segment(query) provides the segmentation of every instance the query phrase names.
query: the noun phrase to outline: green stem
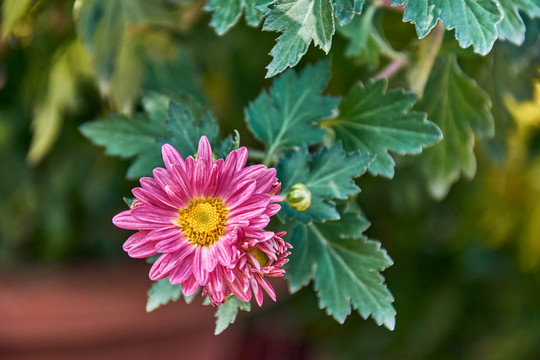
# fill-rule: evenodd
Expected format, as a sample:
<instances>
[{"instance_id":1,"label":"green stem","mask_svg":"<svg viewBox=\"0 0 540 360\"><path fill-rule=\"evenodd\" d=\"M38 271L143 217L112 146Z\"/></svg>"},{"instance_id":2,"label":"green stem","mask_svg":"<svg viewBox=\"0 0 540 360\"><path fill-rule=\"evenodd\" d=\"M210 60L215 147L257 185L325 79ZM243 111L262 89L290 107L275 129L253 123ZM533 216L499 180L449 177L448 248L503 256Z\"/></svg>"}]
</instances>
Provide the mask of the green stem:
<instances>
[{"instance_id":1,"label":"green stem","mask_svg":"<svg viewBox=\"0 0 540 360\"><path fill-rule=\"evenodd\" d=\"M412 90L418 94L421 98L435 61L440 49L444 35L445 30L441 20L437 24L425 39L419 41L419 49L418 60L411 70L409 76L409 82Z\"/></svg>"},{"instance_id":2,"label":"green stem","mask_svg":"<svg viewBox=\"0 0 540 360\"><path fill-rule=\"evenodd\" d=\"M252 160L261 161L264 159L265 159L265 152L261 150L255 149L248 149L248 159Z\"/></svg>"}]
</instances>

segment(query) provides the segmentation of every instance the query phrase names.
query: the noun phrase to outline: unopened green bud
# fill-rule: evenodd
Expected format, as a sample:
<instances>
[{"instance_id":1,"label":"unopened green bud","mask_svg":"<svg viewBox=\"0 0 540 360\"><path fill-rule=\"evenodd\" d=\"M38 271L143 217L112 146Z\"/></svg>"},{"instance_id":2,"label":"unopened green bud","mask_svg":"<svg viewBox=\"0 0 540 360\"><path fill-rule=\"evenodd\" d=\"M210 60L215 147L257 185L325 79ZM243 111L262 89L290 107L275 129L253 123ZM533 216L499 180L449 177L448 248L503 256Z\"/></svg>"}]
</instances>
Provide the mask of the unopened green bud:
<instances>
[{"instance_id":1,"label":"unopened green bud","mask_svg":"<svg viewBox=\"0 0 540 360\"><path fill-rule=\"evenodd\" d=\"M286 200L292 208L298 211L304 211L308 209L311 204L311 193L309 189L305 184L301 183L296 183L298 184L293 185L286 197Z\"/></svg>"}]
</instances>

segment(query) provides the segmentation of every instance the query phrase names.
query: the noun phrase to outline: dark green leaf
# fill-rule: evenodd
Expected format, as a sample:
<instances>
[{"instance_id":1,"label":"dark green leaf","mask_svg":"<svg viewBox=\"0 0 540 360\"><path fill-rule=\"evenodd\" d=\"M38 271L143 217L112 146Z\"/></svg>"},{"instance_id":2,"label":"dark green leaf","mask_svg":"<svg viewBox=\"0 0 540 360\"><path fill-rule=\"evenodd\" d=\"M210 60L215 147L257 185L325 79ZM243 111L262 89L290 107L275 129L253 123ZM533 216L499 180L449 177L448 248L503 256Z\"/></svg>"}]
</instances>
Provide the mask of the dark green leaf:
<instances>
[{"instance_id":1,"label":"dark green leaf","mask_svg":"<svg viewBox=\"0 0 540 360\"><path fill-rule=\"evenodd\" d=\"M193 156L197 152L199 140L203 135L207 137L213 147L218 143L218 136L219 128L216 123L211 114L207 113L197 118L187 103L181 104L177 101L171 100L168 111L167 127L172 137L159 141L162 143L168 143L174 146L183 157Z\"/></svg>"},{"instance_id":2,"label":"dark green leaf","mask_svg":"<svg viewBox=\"0 0 540 360\"><path fill-rule=\"evenodd\" d=\"M462 72L454 56L449 55L438 60L427 83L424 97L417 108L427 112L429 117L442 129L443 139L440 143L425 151L423 158L430 192L437 198L443 198L447 194L450 187L459 177L461 172L468 178L474 177L476 170L476 159L474 153L475 134L481 137L492 137L494 133L494 120L490 111L491 103L488 95L470 78Z\"/></svg>"},{"instance_id":3,"label":"dark green leaf","mask_svg":"<svg viewBox=\"0 0 540 360\"><path fill-rule=\"evenodd\" d=\"M269 93L264 91L253 101L245 111L246 120L250 129L258 139L265 143L267 151L266 164L271 158L277 151L288 148L305 144L309 145L321 141L325 133L316 123L329 116L340 101L335 97L320 95L327 85L331 75L329 60L322 60L314 66L309 65L298 74L293 69L275 79Z\"/></svg>"},{"instance_id":4,"label":"dark green leaf","mask_svg":"<svg viewBox=\"0 0 540 360\"><path fill-rule=\"evenodd\" d=\"M327 313L335 318L338 322L343 323L354 308L362 317L366 318L371 315L379 326L383 324L392 331L395 325L395 310L392 305L394 299L384 283L384 279L379 272L392 265L392 261L381 247L379 242L364 238L361 233L365 228L365 222L358 213L344 213L338 222L314 223L310 225L298 225L293 229L290 241L294 249L290 256L289 268L287 275L290 281L290 289L292 293L297 291L314 279L315 289L318 293L320 308L326 308Z\"/></svg>"},{"instance_id":5,"label":"dark green leaf","mask_svg":"<svg viewBox=\"0 0 540 360\"><path fill-rule=\"evenodd\" d=\"M296 151L289 154L280 161L277 168L278 176L282 182L282 194L287 194L294 184L301 183L307 186L311 193L311 205L305 211L299 211L292 208L287 202L283 202L281 213L290 218L295 218L304 223L310 223L314 220L321 221L330 219L335 220L339 219L339 214L335 207L335 202L331 199L344 199L359 192L360 188L355 184L354 179L364 173L375 157L370 154L361 154L357 152L349 154L345 153L339 142L328 148L324 147L317 153L311 157L305 146Z\"/></svg>"},{"instance_id":6,"label":"dark green leaf","mask_svg":"<svg viewBox=\"0 0 540 360\"><path fill-rule=\"evenodd\" d=\"M249 302L244 302L240 300L235 296L231 296L225 303L219 306L217 310L215 315L216 319L216 326L214 334L217 335L221 333L228 328L229 324L233 324L236 319L239 310L249 311L251 310L251 306Z\"/></svg>"},{"instance_id":7,"label":"dark green leaf","mask_svg":"<svg viewBox=\"0 0 540 360\"><path fill-rule=\"evenodd\" d=\"M421 38L425 37L436 24L439 18L443 21L445 28L449 30L455 28L457 38L461 47L466 48L472 44L475 52L485 55L490 51L497 37L497 33L496 24L501 20L503 16L499 7L495 0L454 0L450 1L428 0L393 0L391 5L400 5L405 4L404 21L410 21L416 25L417 35Z\"/></svg>"},{"instance_id":8,"label":"dark green leaf","mask_svg":"<svg viewBox=\"0 0 540 360\"><path fill-rule=\"evenodd\" d=\"M271 63L267 66L268 71L265 77L271 77L283 71L288 67L292 67L296 65L300 59L306 52L312 41L327 53L329 52L334 31L333 7L331 0L277 0L272 4L271 11L266 14L266 18L262 30L283 32L278 38L276 44L270 53L274 58Z\"/></svg>"},{"instance_id":9,"label":"dark green leaf","mask_svg":"<svg viewBox=\"0 0 540 360\"><path fill-rule=\"evenodd\" d=\"M158 308L163 305L165 305L171 301L177 301L180 297L182 293L182 289L180 284L175 285L171 284L168 278L165 278L154 282L148 292L148 299L146 307L146 311L150 312Z\"/></svg>"},{"instance_id":10,"label":"dark green leaf","mask_svg":"<svg viewBox=\"0 0 540 360\"><path fill-rule=\"evenodd\" d=\"M336 138L342 140L345 149L349 151L358 150L362 153L369 153L378 155L369 166L368 171L374 175L381 175L392 178L394 174L394 161L388 153L388 149L401 155L421 153L423 147L429 146L441 139L440 129L433 123L426 120L426 113L409 111L415 102L417 97L415 93L398 90L393 90L386 92L386 80L369 83L365 88L361 83L354 87L340 105L340 112L337 118L326 121L324 125L329 127L335 132Z\"/></svg>"}]
</instances>

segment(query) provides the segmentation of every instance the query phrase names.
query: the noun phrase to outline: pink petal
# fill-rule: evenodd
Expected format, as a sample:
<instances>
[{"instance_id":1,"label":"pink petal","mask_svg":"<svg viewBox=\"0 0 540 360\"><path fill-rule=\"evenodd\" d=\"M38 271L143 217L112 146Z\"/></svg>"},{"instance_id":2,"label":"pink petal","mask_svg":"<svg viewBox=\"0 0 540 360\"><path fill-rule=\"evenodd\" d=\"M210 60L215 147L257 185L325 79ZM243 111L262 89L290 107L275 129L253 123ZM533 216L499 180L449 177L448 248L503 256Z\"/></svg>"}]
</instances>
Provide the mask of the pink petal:
<instances>
[{"instance_id":1,"label":"pink petal","mask_svg":"<svg viewBox=\"0 0 540 360\"><path fill-rule=\"evenodd\" d=\"M178 214L175 210L165 209L161 208L147 204L131 209L131 214L135 219L148 224L156 224L169 226L178 218Z\"/></svg>"},{"instance_id":2,"label":"pink petal","mask_svg":"<svg viewBox=\"0 0 540 360\"><path fill-rule=\"evenodd\" d=\"M175 210L177 210L185 207L189 202L189 200L187 196L180 187L174 186L175 187L170 186L166 186L165 191L170 199L170 203L175 205L174 206Z\"/></svg>"},{"instance_id":3,"label":"pink petal","mask_svg":"<svg viewBox=\"0 0 540 360\"><path fill-rule=\"evenodd\" d=\"M269 224L270 220L270 217L264 214L263 214L259 216L251 220L250 219L249 228L251 229L255 228L256 229L261 229L265 227Z\"/></svg>"},{"instance_id":4,"label":"pink petal","mask_svg":"<svg viewBox=\"0 0 540 360\"><path fill-rule=\"evenodd\" d=\"M199 285L193 276L192 276L185 280L182 284L182 291L185 296L189 296L194 294L197 290L199 287Z\"/></svg>"},{"instance_id":5,"label":"pink petal","mask_svg":"<svg viewBox=\"0 0 540 360\"><path fill-rule=\"evenodd\" d=\"M146 231L140 231L130 236L123 245L123 249L127 252L130 257L135 258L146 258L154 255L157 253L154 249L154 244L145 236L149 233Z\"/></svg>"},{"instance_id":6,"label":"pink petal","mask_svg":"<svg viewBox=\"0 0 540 360\"><path fill-rule=\"evenodd\" d=\"M149 241L155 241L155 248L157 253L172 253L177 251L186 245L186 241L182 235L181 230L175 226L170 227L155 229L150 232L148 236Z\"/></svg>"},{"instance_id":7,"label":"pink petal","mask_svg":"<svg viewBox=\"0 0 540 360\"><path fill-rule=\"evenodd\" d=\"M265 165L259 164L255 165L249 166L245 168L240 172L239 177L246 178L251 178L262 172L267 169Z\"/></svg>"},{"instance_id":8,"label":"pink petal","mask_svg":"<svg viewBox=\"0 0 540 360\"><path fill-rule=\"evenodd\" d=\"M205 271L210 272L214 270L218 262L217 257L214 250L217 246L214 246L210 247L205 247L201 249L201 258L202 266Z\"/></svg>"},{"instance_id":9,"label":"pink petal","mask_svg":"<svg viewBox=\"0 0 540 360\"><path fill-rule=\"evenodd\" d=\"M270 216L272 216L279 212L281 205L279 204L269 204L266 209L265 214L265 215Z\"/></svg>"},{"instance_id":10,"label":"pink petal","mask_svg":"<svg viewBox=\"0 0 540 360\"><path fill-rule=\"evenodd\" d=\"M150 192L142 188L137 187L132 190L133 195L140 201L145 204L153 205L159 207L169 207L173 209L178 207L177 202L170 198L165 196L160 192Z\"/></svg>"},{"instance_id":11,"label":"pink petal","mask_svg":"<svg viewBox=\"0 0 540 360\"><path fill-rule=\"evenodd\" d=\"M112 220L113 224L118 227L129 230L149 230L153 228L153 226L149 226L147 223L134 218L132 214L132 210L126 210L114 216Z\"/></svg>"},{"instance_id":12,"label":"pink petal","mask_svg":"<svg viewBox=\"0 0 540 360\"><path fill-rule=\"evenodd\" d=\"M206 167L210 167L213 162L213 156L211 146L206 136L202 136L199 141L198 149L197 154L197 162L201 161L202 162L206 163Z\"/></svg>"},{"instance_id":13,"label":"pink petal","mask_svg":"<svg viewBox=\"0 0 540 360\"><path fill-rule=\"evenodd\" d=\"M155 168L152 173L156 182L162 190L163 191L164 190L166 186L174 186L175 182L173 180L174 177L174 173L162 168Z\"/></svg>"},{"instance_id":14,"label":"pink petal","mask_svg":"<svg viewBox=\"0 0 540 360\"><path fill-rule=\"evenodd\" d=\"M226 207L230 210L235 208L235 207L244 203L253 195L256 189L256 181L249 179L241 181L233 186L229 193L224 200Z\"/></svg>"},{"instance_id":15,"label":"pink petal","mask_svg":"<svg viewBox=\"0 0 540 360\"><path fill-rule=\"evenodd\" d=\"M235 280L235 272L227 269L228 270L224 270L223 273L224 277L228 280L227 281L231 282Z\"/></svg>"},{"instance_id":16,"label":"pink petal","mask_svg":"<svg viewBox=\"0 0 540 360\"><path fill-rule=\"evenodd\" d=\"M250 280L251 287L257 303L260 306L262 306L263 300L263 294L261 290L260 290L256 280L252 277Z\"/></svg>"},{"instance_id":17,"label":"pink petal","mask_svg":"<svg viewBox=\"0 0 540 360\"><path fill-rule=\"evenodd\" d=\"M257 182L257 192L260 193L266 193L270 190L276 179L276 171L274 168L270 168L256 175L254 178Z\"/></svg>"},{"instance_id":18,"label":"pink petal","mask_svg":"<svg viewBox=\"0 0 540 360\"><path fill-rule=\"evenodd\" d=\"M169 254L164 254L159 257L154 263L151 268L149 274L150 279L154 281L159 280L167 276L169 274L166 272L161 271L163 261L168 261L170 257Z\"/></svg>"},{"instance_id":19,"label":"pink petal","mask_svg":"<svg viewBox=\"0 0 540 360\"><path fill-rule=\"evenodd\" d=\"M188 199L193 197L193 187L191 182L191 178L188 174L185 169L181 169L183 168L177 166L173 166L172 168L172 172L173 172L176 184L185 195Z\"/></svg>"},{"instance_id":20,"label":"pink petal","mask_svg":"<svg viewBox=\"0 0 540 360\"><path fill-rule=\"evenodd\" d=\"M204 271L202 264L201 248L197 247L194 252L193 255L193 262L192 264L193 274L195 278L199 285L204 285L207 283L208 279L208 272Z\"/></svg>"},{"instance_id":21,"label":"pink petal","mask_svg":"<svg viewBox=\"0 0 540 360\"><path fill-rule=\"evenodd\" d=\"M162 152L162 156L166 167L170 170L172 167L172 165L177 165L183 168L185 168L185 166L184 161L182 157L174 147L168 144L164 144L166 145L163 145L161 150Z\"/></svg>"},{"instance_id":22,"label":"pink petal","mask_svg":"<svg viewBox=\"0 0 540 360\"><path fill-rule=\"evenodd\" d=\"M187 262L183 262L170 273L169 277L172 284L176 284L183 283L186 279L192 275L192 269L189 263Z\"/></svg>"},{"instance_id":23,"label":"pink petal","mask_svg":"<svg viewBox=\"0 0 540 360\"><path fill-rule=\"evenodd\" d=\"M202 192L203 196L208 197L215 197L218 192L221 188L220 180L222 168L224 163L224 159L218 159L213 165L207 182Z\"/></svg>"},{"instance_id":24,"label":"pink petal","mask_svg":"<svg viewBox=\"0 0 540 360\"><path fill-rule=\"evenodd\" d=\"M236 171L239 171L245 167L247 160L248 156L248 152L246 148L244 147L242 147L237 150L236 149L237 154L236 165Z\"/></svg>"},{"instance_id":25,"label":"pink petal","mask_svg":"<svg viewBox=\"0 0 540 360\"><path fill-rule=\"evenodd\" d=\"M236 297L237 297L241 300L246 302L250 300L251 298L251 291L245 289L245 288L238 277L235 281L229 283L229 287Z\"/></svg>"},{"instance_id":26,"label":"pink petal","mask_svg":"<svg viewBox=\"0 0 540 360\"><path fill-rule=\"evenodd\" d=\"M193 182L195 186L195 190L193 195L198 196L202 196L202 191L206 184L210 173L210 165L205 161L201 161L197 160L195 166L193 177Z\"/></svg>"},{"instance_id":27,"label":"pink petal","mask_svg":"<svg viewBox=\"0 0 540 360\"><path fill-rule=\"evenodd\" d=\"M232 183L235 178L234 173L235 175L236 169L236 163L238 156L236 151L232 151L227 157L222 168L221 175L220 188L216 195L223 197L227 194Z\"/></svg>"},{"instance_id":28,"label":"pink petal","mask_svg":"<svg viewBox=\"0 0 540 360\"><path fill-rule=\"evenodd\" d=\"M233 210L228 214L228 219L232 219L245 220L249 221L252 218L263 213L265 211L265 207L264 207L260 205L258 207L252 206L240 206Z\"/></svg>"},{"instance_id":29,"label":"pink petal","mask_svg":"<svg viewBox=\"0 0 540 360\"><path fill-rule=\"evenodd\" d=\"M150 231L138 231L130 236L124 243L123 246L124 251L128 252L131 248L142 245L140 244L146 242L147 242L147 236L149 232Z\"/></svg>"},{"instance_id":30,"label":"pink petal","mask_svg":"<svg viewBox=\"0 0 540 360\"><path fill-rule=\"evenodd\" d=\"M262 276L258 275L255 276L255 277L257 281L261 286L268 294L272 299L272 300L276 301L276 295L274 290L270 283Z\"/></svg>"}]
</instances>

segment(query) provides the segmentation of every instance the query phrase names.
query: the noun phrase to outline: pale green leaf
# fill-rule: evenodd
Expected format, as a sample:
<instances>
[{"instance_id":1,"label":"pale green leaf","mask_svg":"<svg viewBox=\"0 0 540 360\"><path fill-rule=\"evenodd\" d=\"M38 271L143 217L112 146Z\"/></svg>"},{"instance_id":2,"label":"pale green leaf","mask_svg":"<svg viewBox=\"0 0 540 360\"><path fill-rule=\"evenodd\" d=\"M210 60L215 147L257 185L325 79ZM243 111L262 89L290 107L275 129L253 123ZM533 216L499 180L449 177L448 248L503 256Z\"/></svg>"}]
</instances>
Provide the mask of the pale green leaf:
<instances>
[{"instance_id":1,"label":"pale green leaf","mask_svg":"<svg viewBox=\"0 0 540 360\"><path fill-rule=\"evenodd\" d=\"M216 31L219 35L223 35L225 33L238 22L239 19L243 11L245 14L247 23L252 26L258 26L262 18L263 14L254 7L258 0L209 0L204 9L208 11L213 11L212 19L211 19L210 24Z\"/></svg>"},{"instance_id":2,"label":"pale green leaf","mask_svg":"<svg viewBox=\"0 0 540 360\"><path fill-rule=\"evenodd\" d=\"M4 0L2 6L2 19L1 30L3 38L9 34L10 34L14 27L17 23L25 14L29 8L33 1L34 0Z\"/></svg>"},{"instance_id":3,"label":"pale green leaf","mask_svg":"<svg viewBox=\"0 0 540 360\"><path fill-rule=\"evenodd\" d=\"M155 78L155 70L167 72L169 77L178 78L176 73L183 73L179 67L175 72L168 71L168 65L178 61L177 43L173 42L168 35L163 33L163 29L174 28L178 27L178 4L174 6L166 0L149 1L143 0L117 1L103 0L86 0L77 2L74 7L74 16L77 33L82 38L88 52L92 57L96 71L99 88L102 94L111 98L114 108L129 115L132 111L134 103L140 93L143 83L147 82L147 78ZM161 91L164 84L175 92L182 89L177 86L170 87L170 80L165 83L154 85L154 89Z\"/></svg>"},{"instance_id":4,"label":"pale green leaf","mask_svg":"<svg viewBox=\"0 0 540 360\"><path fill-rule=\"evenodd\" d=\"M218 335L228 328L229 325L233 323L236 319L239 310L249 311L251 310L251 306L249 302L244 302L240 300L235 296L231 296L225 303L219 306L217 310L215 315L216 319L216 326L214 334Z\"/></svg>"},{"instance_id":5,"label":"pale green leaf","mask_svg":"<svg viewBox=\"0 0 540 360\"><path fill-rule=\"evenodd\" d=\"M77 108L79 93L79 83L93 76L92 69L83 47L79 41L75 40L65 46L61 46L54 56L53 61L48 77L47 90L42 98L37 101L32 122L33 136L27 158L28 162L35 165L41 161L45 155L49 152L57 138L60 131L64 114Z\"/></svg>"},{"instance_id":6,"label":"pale green leaf","mask_svg":"<svg viewBox=\"0 0 540 360\"><path fill-rule=\"evenodd\" d=\"M526 28L520 13L521 10L526 13L530 18L540 17L540 2L533 0L498 0L504 15L503 20L497 25L498 37L502 40L507 40L517 45L521 45L524 41Z\"/></svg>"},{"instance_id":7,"label":"pale green leaf","mask_svg":"<svg viewBox=\"0 0 540 360\"><path fill-rule=\"evenodd\" d=\"M351 21L356 14L360 14L364 5L365 0L332 0L334 5L335 15L338 19L341 25L345 25Z\"/></svg>"},{"instance_id":8,"label":"pale green leaf","mask_svg":"<svg viewBox=\"0 0 540 360\"><path fill-rule=\"evenodd\" d=\"M456 33L456 37L461 47L465 48L473 45L475 52L483 55L488 54L497 38L497 31L496 24L502 20L503 16L498 4L495 0L454 0L450 1L428 0L393 0L391 4L396 5L405 4L404 21L410 21L416 25L417 35L421 38L425 37L436 24L438 19L441 19L446 29L450 30L455 28Z\"/></svg>"},{"instance_id":9,"label":"pale green leaf","mask_svg":"<svg viewBox=\"0 0 540 360\"><path fill-rule=\"evenodd\" d=\"M168 118L169 98L155 93L149 93L143 100L143 104L146 114L140 113L130 117L118 114L110 114L107 119L100 119L82 124L79 129L88 138L97 145L104 146L106 154L126 158L135 158L127 173L128 178L133 179L150 175L154 168L163 164L159 148L156 139L168 137L169 135L166 124Z\"/></svg>"},{"instance_id":10,"label":"pale green leaf","mask_svg":"<svg viewBox=\"0 0 540 360\"><path fill-rule=\"evenodd\" d=\"M313 66L309 65L298 74L293 70L289 70L274 81L269 93L264 90L245 110L245 115L248 126L255 136L265 144L267 150L265 163L268 163L272 157L277 151L305 144L309 145L321 141L325 133L317 124L323 119L329 117L340 100L330 96L321 96L322 91L326 88L331 75L329 60L323 60Z\"/></svg>"},{"instance_id":11,"label":"pale green leaf","mask_svg":"<svg viewBox=\"0 0 540 360\"><path fill-rule=\"evenodd\" d=\"M384 279L379 272L392 265L392 261L381 247L379 242L367 239L361 235L366 223L357 212L342 214L341 219L336 222L314 223L310 225L295 225L290 238L290 242L294 249L291 255L287 275L289 279L291 292L295 292L309 283L312 279L319 298L319 306L323 308L339 322L343 323L352 310L356 310L364 318L371 316L378 325L384 324L388 329L393 330L395 325L395 310L392 305L394 298L384 283Z\"/></svg>"},{"instance_id":12,"label":"pale green leaf","mask_svg":"<svg viewBox=\"0 0 540 360\"><path fill-rule=\"evenodd\" d=\"M389 150L401 155L420 153L424 147L431 145L441 139L441 131L434 123L427 121L425 113L410 111L417 98L415 93L399 90L386 91L387 84L385 80L379 81L370 83L365 86L360 83L352 89L340 105L340 111L338 117L325 122L324 126L332 129L335 133L336 138L342 141L345 149L349 151L358 150L362 153L369 153L378 155L369 166L368 171L374 175L380 175L393 178L395 162L388 152Z\"/></svg>"},{"instance_id":13,"label":"pale green leaf","mask_svg":"<svg viewBox=\"0 0 540 360\"><path fill-rule=\"evenodd\" d=\"M271 77L283 71L288 67L292 67L296 65L300 59L306 52L312 41L316 45L328 53L331 47L331 43L334 32L334 18L333 8L331 0L277 0L271 5L271 9L266 15L263 30L272 31L278 31L283 33L277 38L277 43L270 52L273 57L272 61L267 67L268 71L265 77Z\"/></svg>"},{"instance_id":14,"label":"pale green leaf","mask_svg":"<svg viewBox=\"0 0 540 360\"><path fill-rule=\"evenodd\" d=\"M177 301L182 294L182 289L180 284L171 284L168 278L165 278L154 282L148 292L148 298L146 306L146 311L150 312L172 301Z\"/></svg>"},{"instance_id":15,"label":"pale green leaf","mask_svg":"<svg viewBox=\"0 0 540 360\"><path fill-rule=\"evenodd\" d=\"M476 171L476 159L474 154L475 134L481 137L492 137L494 133L494 120L490 111L491 103L488 95L470 78L462 72L454 56L449 55L437 61L426 86L424 97L417 108L427 112L429 117L439 126L443 134L443 140L431 148L424 151L423 158L430 192L437 198L445 197L451 185L459 179L461 172L468 178L472 178Z\"/></svg>"},{"instance_id":16,"label":"pale green leaf","mask_svg":"<svg viewBox=\"0 0 540 360\"><path fill-rule=\"evenodd\" d=\"M310 223L314 220L320 221L340 219L334 199L345 199L349 196L357 194L361 189L355 184L354 178L362 175L373 160L374 156L370 154L361 154L357 152L349 154L345 153L339 142L329 148L323 147L311 157L305 146L294 152L290 153L281 160L277 167L278 176L282 183L281 193L285 196L294 184L301 183L307 186L311 193L311 205L304 211L295 210L286 201L282 203L282 209L280 213L290 218L295 218L304 223Z\"/></svg>"},{"instance_id":17,"label":"pale green leaf","mask_svg":"<svg viewBox=\"0 0 540 360\"><path fill-rule=\"evenodd\" d=\"M365 63L371 71L379 67L379 56L384 55L391 58L396 57L396 53L392 47L388 42L381 31L376 27L375 17L378 8L370 4L363 12L360 16L357 16L345 26L337 26L338 32L349 40L348 44L345 51L345 55L349 57L353 57L363 64Z\"/></svg>"}]
</instances>

